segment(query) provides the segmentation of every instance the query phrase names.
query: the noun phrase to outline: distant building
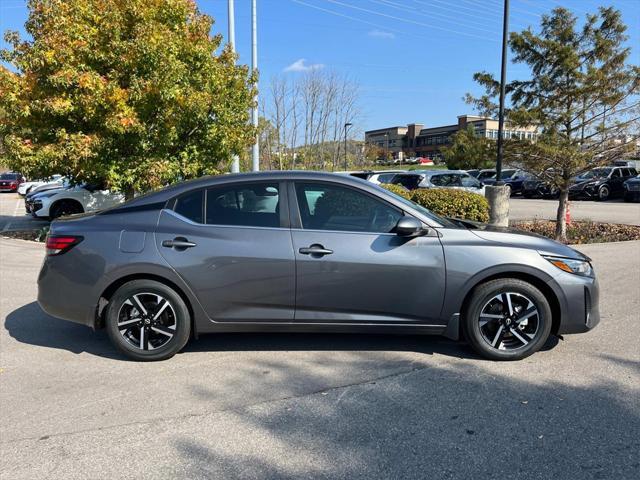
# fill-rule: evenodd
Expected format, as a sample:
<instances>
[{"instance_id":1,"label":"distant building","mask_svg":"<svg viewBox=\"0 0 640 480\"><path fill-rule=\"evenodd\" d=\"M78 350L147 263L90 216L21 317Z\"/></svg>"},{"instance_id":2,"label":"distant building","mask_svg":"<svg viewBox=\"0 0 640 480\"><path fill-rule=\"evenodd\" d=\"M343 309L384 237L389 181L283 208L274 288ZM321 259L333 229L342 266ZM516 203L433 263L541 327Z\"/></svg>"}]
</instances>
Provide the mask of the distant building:
<instances>
[{"instance_id":1,"label":"distant building","mask_svg":"<svg viewBox=\"0 0 640 480\"><path fill-rule=\"evenodd\" d=\"M458 117L457 124L426 128L421 124L410 124L405 127L401 126L365 131L365 144L374 144L391 152L397 159L402 151L402 157L417 155L416 156L429 158L433 160L442 159L441 149L451 143L451 136L460 130L466 129L470 124L474 127L476 135L496 140L498 136L498 121L490 118L477 116L463 115ZM506 139L515 138L535 140L537 136L537 127L531 127L512 129L505 123L504 135Z\"/></svg>"}]
</instances>

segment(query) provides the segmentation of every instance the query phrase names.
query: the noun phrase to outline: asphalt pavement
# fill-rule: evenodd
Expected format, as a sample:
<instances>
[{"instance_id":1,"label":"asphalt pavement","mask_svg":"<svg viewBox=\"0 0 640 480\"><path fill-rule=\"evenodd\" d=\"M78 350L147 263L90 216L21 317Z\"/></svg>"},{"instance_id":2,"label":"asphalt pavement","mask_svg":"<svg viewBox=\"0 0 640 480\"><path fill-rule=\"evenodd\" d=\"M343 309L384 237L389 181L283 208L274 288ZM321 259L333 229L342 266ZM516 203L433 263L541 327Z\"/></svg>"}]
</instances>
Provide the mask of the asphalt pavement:
<instances>
[{"instance_id":1,"label":"asphalt pavement","mask_svg":"<svg viewBox=\"0 0 640 480\"><path fill-rule=\"evenodd\" d=\"M0 238L0 322L0 478L5 479L169 479L279 479L283 478L408 479L637 479L640 469L640 242L585 246L579 248L593 259L601 284L601 324L592 332L549 342L544 350L521 362L499 363L480 359L465 345L436 337L287 334L231 334L203 336L171 360L157 363L128 362L111 347L105 333L49 317L35 304L37 276L44 252L41 244Z\"/></svg>"}]
</instances>

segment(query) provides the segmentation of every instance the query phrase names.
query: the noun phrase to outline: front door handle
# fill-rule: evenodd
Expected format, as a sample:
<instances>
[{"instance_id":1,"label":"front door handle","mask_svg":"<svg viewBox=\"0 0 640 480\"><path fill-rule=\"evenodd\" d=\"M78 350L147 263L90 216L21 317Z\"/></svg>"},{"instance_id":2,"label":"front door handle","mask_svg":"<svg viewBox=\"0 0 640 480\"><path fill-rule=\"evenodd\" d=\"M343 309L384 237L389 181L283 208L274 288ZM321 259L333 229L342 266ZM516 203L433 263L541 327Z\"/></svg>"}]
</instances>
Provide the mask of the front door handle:
<instances>
[{"instance_id":1,"label":"front door handle","mask_svg":"<svg viewBox=\"0 0 640 480\"><path fill-rule=\"evenodd\" d=\"M301 254L315 256L321 256L333 254L332 250L324 248L321 244L314 244L309 247L304 247L299 249L299 253Z\"/></svg>"},{"instance_id":2,"label":"front door handle","mask_svg":"<svg viewBox=\"0 0 640 480\"><path fill-rule=\"evenodd\" d=\"M183 250L197 246L197 244L193 242L188 241L185 237L177 237L172 240L164 240L162 243L162 247L173 248L179 251L183 251Z\"/></svg>"}]
</instances>

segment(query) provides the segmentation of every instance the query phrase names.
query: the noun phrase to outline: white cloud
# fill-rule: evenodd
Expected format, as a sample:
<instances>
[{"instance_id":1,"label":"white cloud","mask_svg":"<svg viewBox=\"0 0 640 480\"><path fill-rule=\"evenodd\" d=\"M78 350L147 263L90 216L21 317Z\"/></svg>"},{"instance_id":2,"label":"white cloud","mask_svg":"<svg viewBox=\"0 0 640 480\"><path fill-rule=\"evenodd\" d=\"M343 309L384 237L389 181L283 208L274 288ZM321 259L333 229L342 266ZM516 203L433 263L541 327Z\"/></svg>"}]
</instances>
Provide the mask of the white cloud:
<instances>
[{"instance_id":1,"label":"white cloud","mask_svg":"<svg viewBox=\"0 0 640 480\"><path fill-rule=\"evenodd\" d=\"M324 68L324 64L307 64L306 59L302 58L287 66L284 70L284 72L306 72L319 69Z\"/></svg>"},{"instance_id":2,"label":"white cloud","mask_svg":"<svg viewBox=\"0 0 640 480\"><path fill-rule=\"evenodd\" d=\"M393 39L395 38L395 34L390 32L378 30L376 29L368 32L368 36L377 38L386 39Z\"/></svg>"}]
</instances>

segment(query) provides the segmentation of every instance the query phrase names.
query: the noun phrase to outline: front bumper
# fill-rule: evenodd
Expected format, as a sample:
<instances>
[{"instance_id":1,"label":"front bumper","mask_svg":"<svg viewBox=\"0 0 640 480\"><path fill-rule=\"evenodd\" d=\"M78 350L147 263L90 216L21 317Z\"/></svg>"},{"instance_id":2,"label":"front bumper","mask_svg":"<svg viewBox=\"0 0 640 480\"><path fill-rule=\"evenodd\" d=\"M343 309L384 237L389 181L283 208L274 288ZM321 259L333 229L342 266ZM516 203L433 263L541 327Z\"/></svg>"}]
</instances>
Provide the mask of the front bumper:
<instances>
[{"instance_id":1,"label":"front bumper","mask_svg":"<svg viewBox=\"0 0 640 480\"><path fill-rule=\"evenodd\" d=\"M594 328L600 322L599 301L599 285L596 277L584 277L569 273L563 273L550 282L552 288L560 290L558 297L561 304L561 318L557 333L562 334L584 333Z\"/></svg>"}]
</instances>

